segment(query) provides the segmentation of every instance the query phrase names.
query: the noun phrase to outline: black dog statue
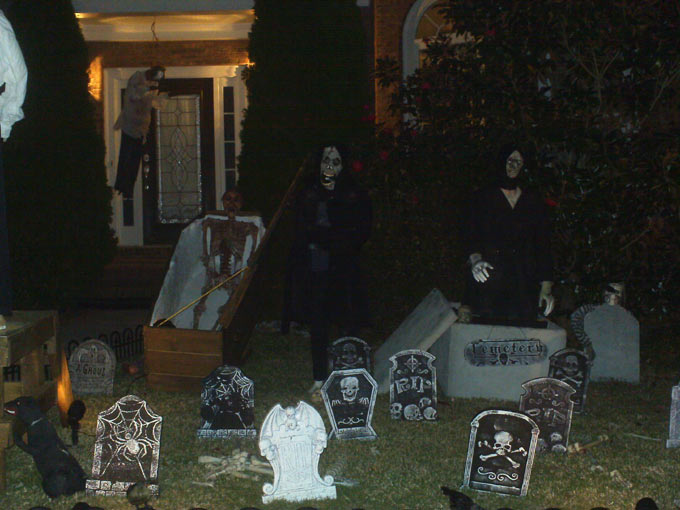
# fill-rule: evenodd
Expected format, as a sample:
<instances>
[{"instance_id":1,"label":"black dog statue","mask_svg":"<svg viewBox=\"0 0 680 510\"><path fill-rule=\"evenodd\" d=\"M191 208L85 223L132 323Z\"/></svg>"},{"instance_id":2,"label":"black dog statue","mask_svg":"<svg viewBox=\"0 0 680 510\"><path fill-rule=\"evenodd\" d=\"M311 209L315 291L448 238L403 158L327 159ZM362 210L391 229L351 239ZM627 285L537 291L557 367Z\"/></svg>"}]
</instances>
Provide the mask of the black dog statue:
<instances>
[{"instance_id":1,"label":"black dog statue","mask_svg":"<svg viewBox=\"0 0 680 510\"><path fill-rule=\"evenodd\" d=\"M18 418L26 427L28 442L24 442L21 434L15 427L14 434L14 442L21 449L32 456L43 481L42 486L45 493L52 499L62 495L70 495L76 492L85 490L86 476L78 462L68 451L52 425L45 416L34 398L23 396L5 404L5 412Z\"/></svg>"}]
</instances>

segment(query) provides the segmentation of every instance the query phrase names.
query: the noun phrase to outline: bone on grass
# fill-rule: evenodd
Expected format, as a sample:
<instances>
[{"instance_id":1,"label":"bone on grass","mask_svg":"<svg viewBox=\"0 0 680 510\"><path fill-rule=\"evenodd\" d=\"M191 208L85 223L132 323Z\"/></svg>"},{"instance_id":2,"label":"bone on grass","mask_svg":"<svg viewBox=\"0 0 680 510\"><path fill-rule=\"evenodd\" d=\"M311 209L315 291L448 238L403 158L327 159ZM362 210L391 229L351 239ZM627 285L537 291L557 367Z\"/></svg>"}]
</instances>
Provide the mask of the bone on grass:
<instances>
[{"instance_id":1,"label":"bone on grass","mask_svg":"<svg viewBox=\"0 0 680 510\"><path fill-rule=\"evenodd\" d=\"M604 442L608 441L609 437L606 435L600 435L598 439L591 442L583 445L577 442L573 443L574 444L569 445L567 449L569 454L579 453L583 453L589 449L594 447Z\"/></svg>"}]
</instances>

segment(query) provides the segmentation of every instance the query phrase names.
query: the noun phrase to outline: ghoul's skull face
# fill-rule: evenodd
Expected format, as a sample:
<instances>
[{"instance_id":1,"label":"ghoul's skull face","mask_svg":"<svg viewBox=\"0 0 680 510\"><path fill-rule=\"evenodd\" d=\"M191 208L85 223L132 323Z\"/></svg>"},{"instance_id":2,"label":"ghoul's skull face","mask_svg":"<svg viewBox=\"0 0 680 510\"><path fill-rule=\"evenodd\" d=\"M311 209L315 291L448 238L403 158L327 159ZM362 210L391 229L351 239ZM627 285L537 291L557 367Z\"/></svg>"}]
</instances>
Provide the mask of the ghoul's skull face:
<instances>
[{"instance_id":1,"label":"ghoul's skull face","mask_svg":"<svg viewBox=\"0 0 680 510\"><path fill-rule=\"evenodd\" d=\"M519 174L524 162L523 158L519 151L515 150L508 157L506 161L506 168L507 176L512 179L516 178Z\"/></svg>"},{"instance_id":2,"label":"ghoul's skull face","mask_svg":"<svg viewBox=\"0 0 680 510\"><path fill-rule=\"evenodd\" d=\"M335 186L338 177L343 168L341 155L335 146L328 146L323 149L320 170L320 182L323 187L329 190L333 190Z\"/></svg>"},{"instance_id":3,"label":"ghoul's skull face","mask_svg":"<svg viewBox=\"0 0 680 510\"><path fill-rule=\"evenodd\" d=\"M348 376L341 380L340 383L341 392L343 396L343 399L347 402L354 402L357 396L359 388L359 382L357 378L353 376Z\"/></svg>"}]
</instances>

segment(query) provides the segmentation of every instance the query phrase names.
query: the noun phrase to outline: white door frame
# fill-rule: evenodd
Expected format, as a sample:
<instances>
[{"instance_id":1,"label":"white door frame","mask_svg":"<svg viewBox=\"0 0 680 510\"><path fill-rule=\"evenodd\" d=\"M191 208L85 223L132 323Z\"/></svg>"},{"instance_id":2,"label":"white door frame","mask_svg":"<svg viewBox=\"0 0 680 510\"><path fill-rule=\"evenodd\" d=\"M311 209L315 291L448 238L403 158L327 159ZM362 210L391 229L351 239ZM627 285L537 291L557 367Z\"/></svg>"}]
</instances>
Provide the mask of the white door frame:
<instances>
[{"instance_id":1,"label":"white door frame","mask_svg":"<svg viewBox=\"0 0 680 510\"><path fill-rule=\"evenodd\" d=\"M219 204L222 195L226 189L224 150L224 121L223 86L234 86L234 107L236 132L235 149L237 158L241 151L240 130L247 99L245 84L240 77L245 65L232 65L228 66L202 66L170 67L166 68L166 78L213 78L213 93L215 184L215 203ZM104 104L104 138L106 146L106 157L107 179L109 186L113 186L115 181L121 134L119 130L114 130L113 126L121 111L121 90L126 87L128 79L135 72L146 68L105 68L103 72ZM113 215L111 224L121 246L138 246L143 245L142 190L142 179L138 176L134 189L134 226L124 226L122 212L122 196L114 190L112 201ZM238 169L235 174L238 180Z\"/></svg>"}]
</instances>

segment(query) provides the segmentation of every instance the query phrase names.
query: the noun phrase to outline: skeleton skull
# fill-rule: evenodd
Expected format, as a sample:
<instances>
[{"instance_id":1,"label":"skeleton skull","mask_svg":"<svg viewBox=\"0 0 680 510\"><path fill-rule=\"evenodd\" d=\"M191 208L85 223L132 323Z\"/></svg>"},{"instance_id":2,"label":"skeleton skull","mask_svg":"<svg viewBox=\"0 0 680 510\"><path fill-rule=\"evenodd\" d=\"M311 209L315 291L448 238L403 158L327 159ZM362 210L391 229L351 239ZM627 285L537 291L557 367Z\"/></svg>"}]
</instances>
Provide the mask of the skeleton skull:
<instances>
[{"instance_id":1,"label":"skeleton skull","mask_svg":"<svg viewBox=\"0 0 680 510\"><path fill-rule=\"evenodd\" d=\"M611 305L618 305L622 306L624 301L625 287L623 283L619 282L617 283L609 283L606 287L604 291L604 303Z\"/></svg>"},{"instance_id":2,"label":"skeleton skull","mask_svg":"<svg viewBox=\"0 0 680 510\"><path fill-rule=\"evenodd\" d=\"M430 398L424 397L422 397L419 401L419 407L422 409L427 407L431 405L432 402Z\"/></svg>"},{"instance_id":3,"label":"skeleton skull","mask_svg":"<svg viewBox=\"0 0 680 510\"><path fill-rule=\"evenodd\" d=\"M578 359L576 355L571 354L566 356L562 365L563 371L566 375L572 377L579 373L579 366Z\"/></svg>"},{"instance_id":4,"label":"skeleton skull","mask_svg":"<svg viewBox=\"0 0 680 510\"><path fill-rule=\"evenodd\" d=\"M392 419L399 419L401 418L402 408L402 404L398 402L395 402L390 405L390 415Z\"/></svg>"},{"instance_id":5,"label":"skeleton skull","mask_svg":"<svg viewBox=\"0 0 680 510\"><path fill-rule=\"evenodd\" d=\"M428 420L435 420L437 417L437 410L433 407L428 407L424 409L423 414L425 419Z\"/></svg>"},{"instance_id":6,"label":"skeleton skull","mask_svg":"<svg viewBox=\"0 0 680 510\"><path fill-rule=\"evenodd\" d=\"M348 342L343 345L343 349L342 358L343 363L347 365L352 365L356 363L358 358L356 346L353 344Z\"/></svg>"},{"instance_id":7,"label":"skeleton skull","mask_svg":"<svg viewBox=\"0 0 680 510\"><path fill-rule=\"evenodd\" d=\"M422 415L420 410L417 405L413 404L408 404L404 409L404 419L411 421L418 421L422 419Z\"/></svg>"},{"instance_id":8,"label":"skeleton skull","mask_svg":"<svg viewBox=\"0 0 680 510\"><path fill-rule=\"evenodd\" d=\"M514 440L513 435L506 431L499 431L494 435L494 439L495 443L493 448L497 454L502 456L507 454L511 452L512 448L511 444Z\"/></svg>"},{"instance_id":9,"label":"skeleton skull","mask_svg":"<svg viewBox=\"0 0 680 510\"><path fill-rule=\"evenodd\" d=\"M335 146L326 146L323 150L320 168L320 175L321 185L329 191L335 188L336 181L342 169L343 169L341 156L338 150Z\"/></svg>"},{"instance_id":10,"label":"skeleton skull","mask_svg":"<svg viewBox=\"0 0 680 510\"><path fill-rule=\"evenodd\" d=\"M506 161L506 171L509 178L513 179L517 177L524 163L523 158L519 151L515 150L508 157Z\"/></svg>"},{"instance_id":11,"label":"skeleton skull","mask_svg":"<svg viewBox=\"0 0 680 510\"><path fill-rule=\"evenodd\" d=\"M340 383L341 392L343 396L343 399L347 402L354 402L357 396L359 389L359 382L357 378L353 376L348 376L341 380Z\"/></svg>"}]
</instances>

